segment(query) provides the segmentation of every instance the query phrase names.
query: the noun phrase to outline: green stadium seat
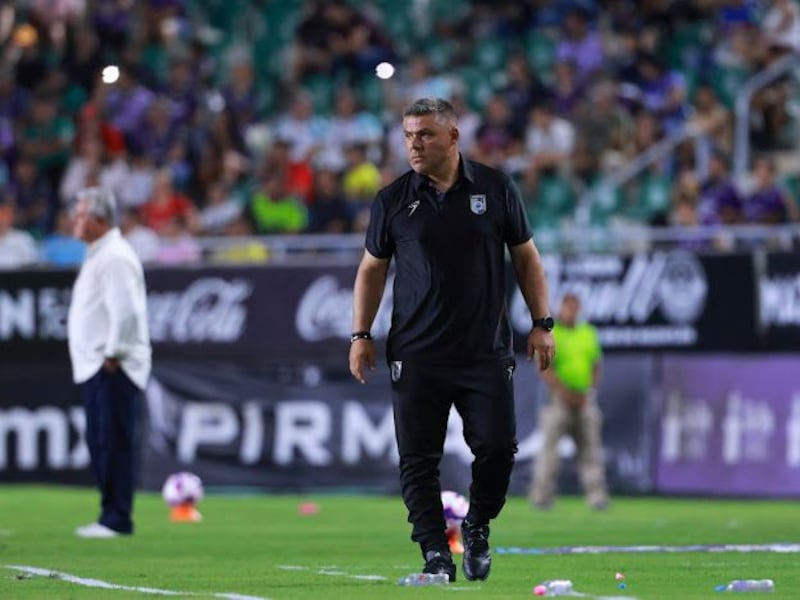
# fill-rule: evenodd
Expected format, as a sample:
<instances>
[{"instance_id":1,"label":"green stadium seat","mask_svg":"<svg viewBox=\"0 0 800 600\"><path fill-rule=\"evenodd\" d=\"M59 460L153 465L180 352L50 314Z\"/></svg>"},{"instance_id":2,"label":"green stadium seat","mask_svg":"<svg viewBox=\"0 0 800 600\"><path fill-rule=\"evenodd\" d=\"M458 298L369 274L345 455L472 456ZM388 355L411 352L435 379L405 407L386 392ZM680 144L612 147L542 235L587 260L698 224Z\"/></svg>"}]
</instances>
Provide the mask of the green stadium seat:
<instances>
[{"instance_id":1,"label":"green stadium seat","mask_svg":"<svg viewBox=\"0 0 800 600\"><path fill-rule=\"evenodd\" d=\"M668 65L673 68L685 72L694 71L699 55L710 40L710 34L707 23L703 22L682 23L681 28L677 28L671 36L664 38L663 47L659 48L665 58Z\"/></svg>"},{"instance_id":2,"label":"green stadium seat","mask_svg":"<svg viewBox=\"0 0 800 600\"><path fill-rule=\"evenodd\" d=\"M538 185L537 194L536 205L542 209L552 213L560 217L571 215L574 211L576 198L574 192L567 181L557 175L542 177Z\"/></svg>"},{"instance_id":3,"label":"green stadium seat","mask_svg":"<svg viewBox=\"0 0 800 600\"><path fill-rule=\"evenodd\" d=\"M791 195L795 203L800 210L800 174L795 174L787 175L781 181Z\"/></svg>"},{"instance_id":4,"label":"green stadium seat","mask_svg":"<svg viewBox=\"0 0 800 600\"><path fill-rule=\"evenodd\" d=\"M491 81L490 74L481 69L474 67L464 67L457 72L457 76L460 78L464 85L465 98L467 103L473 110L482 111L487 101L494 91Z\"/></svg>"},{"instance_id":5,"label":"green stadium seat","mask_svg":"<svg viewBox=\"0 0 800 600\"><path fill-rule=\"evenodd\" d=\"M720 100L728 107L732 107L738 92L749 76L749 70L739 67L718 65L712 70L711 79L712 86Z\"/></svg>"},{"instance_id":6,"label":"green stadium seat","mask_svg":"<svg viewBox=\"0 0 800 600\"><path fill-rule=\"evenodd\" d=\"M540 30L532 30L527 35L525 41L525 53L529 62L533 68L540 76L551 73L555 62L556 50L556 41L551 35Z\"/></svg>"},{"instance_id":7,"label":"green stadium seat","mask_svg":"<svg viewBox=\"0 0 800 600\"><path fill-rule=\"evenodd\" d=\"M506 50L505 45L502 41L495 38L489 38L477 41L473 49L473 55L475 64L481 69L485 71L494 71L503 69L506 57Z\"/></svg>"},{"instance_id":8,"label":"green stadium seat","mask_svg":"<svg viewBox=\"0 0 800 600\"><path fill-rule=\"evenodd\" d=\"M364 108L373 113L379 115L384 111L384 93L382 81L375 77L363 77L358 83L357 95Z\"/></svg>"},{"instance_id":9,"label":"green stadium seat","mask_svg":"<svg viewBox=\"0 0 800 600\"><path fill-rule=\"evenodd\" d=\"M413 45L417 38L417 33L418 29L413 22L409 4L405 2L394 0L378 0L375 4L382 14L382 27L397 45Z\"/></svg>"},{"instance_id":10,"label":"green stadium seat","mask_svg":"<svg viewBox=\"0 0 800 600\"><path fill-rule=\"evenodd\" d=\"M558 225L546 225L533 226L533 238L538 250L542 253L553 253L559 251L560 237L560 231Z\"/></svg>"},{"instance_id":11,"label":"green stadium seat","mask_svg":"<svg viewBox=\"0 0 800 600\"><path fill-rule=\"evenodd\" d=\"M590 192L591 196L591 201L589 213L589 217L590 225L599 227L603 227L607 226L611 217L619 214L621 203L621 191L617 188L598 183L594 184Z\"/></svg>"},{"instance_id":12,"label":"green stadium seat","mask_svg":"<svg viewBox=\"0 0 800 600\"><path fill-rule=\"evenodd\" d=\"M669 179L663 175L653 174L647 174L641 178L638 184L634 186L631 201L623 212L624 216L641 223L648 223L654 216L668 212L670 208L671 186Z\"/></svg>"},{"instance_id":13,"label":"green stadium seat","mask_svg":"<svg viewBox=\"0 0 800 600\"><path fill-rule=\"evenodd\" d=\"M452 22L457 21L468 16L470 8L470 0L445 0L447 1L428 2L428 17L435 22Z\"/></svg>"},{"instance_id":14,"label":"green stadium seat","mask_svg":"<svg viewBox=\"0 0 800 600\"><path fill-rule=\"evenodd\" d=\"M439 40L435 38L431 38L431 40L426 44L424 52L426 56L435 70L442 71L446 69L449 65L455 49L455 46L452 42Z\"/></svg>"},{"instance_id":15,"label":"green stadium seat","mask_svg":"<svg viewBox=\"0 0 800 600\"><path fill-rule=\"evenodd\" d=\"M327 75L314 75L305 79L302 85L303 89L309 93L311 97L315 112L323 114L330 114L333 102L333 95L336 83Z\"/></svg>"}]
</instances>

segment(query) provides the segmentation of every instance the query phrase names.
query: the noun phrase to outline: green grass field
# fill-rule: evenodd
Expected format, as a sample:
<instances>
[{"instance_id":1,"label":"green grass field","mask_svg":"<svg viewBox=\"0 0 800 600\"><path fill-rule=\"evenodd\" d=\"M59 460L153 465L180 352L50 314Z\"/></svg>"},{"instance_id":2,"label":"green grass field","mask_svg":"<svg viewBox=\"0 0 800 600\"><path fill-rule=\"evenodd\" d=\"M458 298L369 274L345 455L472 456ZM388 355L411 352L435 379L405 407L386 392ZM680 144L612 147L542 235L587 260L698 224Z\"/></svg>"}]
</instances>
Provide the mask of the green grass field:
<instances>
[{"instance_id":1,"label":"green grass field","mask_svg":"<svg viewBox=\"0 0 800 600\"><path fill-rule=\"evenodd\" d=\"M716 597L715 585L736 578L773 578L777 586L772 598L800 598L800 572L797 554L753 553L694 553L565 555L494 555L491 578L484 582L466 582L459 571L457 584L442 587L410 588L396 585L397 578L422 567L418 549L409 541L405 510L399 498L343 495L279 496L209 494L200 507L206 519L200 524L173 524L159 495L139 493L136 506L137 535L109 540L76 539L73 528L93 520L98 496L86 488L0 486L0 599L118 599L154 597L138 591L86 587L54 576L32 576L7 568L7 564L37 567L116 585L181 592L172 597L221 597L223 593L277 600L433 598L533 598L532 586L545 579L572 579L576 590L592 597L612 596L645 599L687 599ZM551 547L571 545L665 545L800 542L799 508L792 502L617 498L606 513L589 512L577 498L561 498L550 512L533 512L522 498L512 498L492 530L492 547ZM315 516L298 515L299 502L316 501L321 511ZM619 570L626 575L627 590L620 590L613 576ZM356 576L380 576L386 579L363 579Z\"/></svg>"}]
</instances>

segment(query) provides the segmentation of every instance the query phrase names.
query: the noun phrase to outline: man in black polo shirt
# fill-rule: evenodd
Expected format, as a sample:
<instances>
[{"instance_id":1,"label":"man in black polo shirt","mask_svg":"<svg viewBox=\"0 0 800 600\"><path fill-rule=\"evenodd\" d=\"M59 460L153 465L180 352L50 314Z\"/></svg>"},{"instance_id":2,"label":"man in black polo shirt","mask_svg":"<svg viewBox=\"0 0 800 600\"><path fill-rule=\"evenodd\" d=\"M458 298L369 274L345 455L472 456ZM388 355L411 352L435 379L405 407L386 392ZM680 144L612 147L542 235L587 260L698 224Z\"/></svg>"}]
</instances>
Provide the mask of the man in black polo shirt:
<instances>
[{"instance_id":1,"label":"man in black polo shirt","mask_svg":"<svg viewBox=\"0 0 800 600\"><path fill-rule=\"evenodd\" d=\"M354 284L353 329L349 359L351 374L364 384L366 368L374 369L377 354L369 333L384 290L390 259L395 259L394 302L387 352L392 382L394 418L399 455L402 493L413 529L411 539L420 544L425 561L424 572L445 573L455 581L455 568L446 538L438 475L450 408L454 404L464 423L464 438L474 455L469 513L462 524L464 551L462 569L467 580L485 579L490 571L489 521L497 516L504 504L517 446L512 377L515 365L505 294L505 247L509 249L516 277L534 322L527 344L528 359L537 358L540 370L550 367L555 351L544 270L532 237L519 194L507 175L484 165L463 159L459 153L457 119L452 106L445 99L418 99L403 114L403 127L411 170L379 192L372 206L365 251Z\"/></svg>"}]
</instances>

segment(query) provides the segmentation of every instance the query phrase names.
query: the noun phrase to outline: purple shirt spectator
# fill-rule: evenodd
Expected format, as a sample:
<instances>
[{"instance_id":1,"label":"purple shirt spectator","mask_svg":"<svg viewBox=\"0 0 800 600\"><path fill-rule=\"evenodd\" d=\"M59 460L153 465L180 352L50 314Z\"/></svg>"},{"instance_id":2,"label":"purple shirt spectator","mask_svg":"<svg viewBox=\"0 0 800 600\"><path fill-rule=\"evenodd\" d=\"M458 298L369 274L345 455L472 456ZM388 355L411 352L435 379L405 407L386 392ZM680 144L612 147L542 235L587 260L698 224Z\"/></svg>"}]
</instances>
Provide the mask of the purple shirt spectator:
<instances>
[{"instance_id":1,"label":"purple shirt spectator","mask_svg":"<svg viewBox=\"0 0 800 600\"><path fill-rule=\"evenodd\" d=\"M641 53L637 59L638 79L637 83L638 93L638 102L649 111L661 117L664 128L669 131L682 123L686 116L687 106L685 98L686 92L686 82L684 76L678 72L666 69L658 57L649 53Z\"/></svg>"},{"instance_id":2,"label":"purple shirt spectator","mask_svg":"<svg viewBox=\"0 0 800 600\"><path fill-rule=\"evenodd\" d=\"M104 109L108 119L111 124L126 134L132 133L139 127L144 116L154 99L153 92L138 82L130 67L121 65L119 80L106 96Z\"/></svg>"},{"instance_id":3,"label":"purple shirt spectator","mask_svg":"<svg viewBox=\"0 0 800 600\"><path fill-rule=\"evenodd\" d=\"M98 0L94 4L94 10L92 11L94 26L103 47L112 49L118 52L123 49L129 38L130 31L132 30L133 13L135 2L121 2L117 0Z\"/></svg>"},{"instance_id":4,"label":"purple shirt spectator","mask_svg":"<svg viewBox=\"0 0 800 600\"><path fill-rule=\"evenodd\" d=\"M557 115L570 119L572 113L585 96L585 92L584 85L577 79L577 75L574 64L566 62L560 62L555 65L555 82L550 91L550 95L552 100L552 105Z\"/></svg>"},{"instance_id":5,"label":"purple shirt spectator","mask_svg":"<svg viewBox=\"0 0 800 600\"><path fill-rule=\"evenodd\" d=\"M579 8L573 8L567 15L565 22L565 34L558 44L556 52L556 59L560 62L571 62L575 64L579 81L584 80L603 65L604 52L601 38L596 32L589 30L587 21L588 17L585 11Z\"/></svg>"},{"instance_id":6,"label":"purple shirt spectator","mask_svg":"<svg viewBox=\"0 0 800 600\"><path fill-rule=\"evenodd\" d=\"M754 26L757 22L756 14L757 10L755 3L750 0L730 0L720 7L717 18L723 31L732 28Z\"/></svg>"},{"instance_id":7,"label":"purple shirt spectator","mask_svg":"<svg viewBox=\"0 0 800 600\"><path fill-rule=\"evenodd\" d=\"M17 121L21 120L27 114L30 101L30 93L26 90L16 85L13 74L5 71L0 71L0 117L6 117L12 120Z\"/></svg>"},{"instance_id":8,"label":"purple shirt spectator","mask_svg":"<svg viewBox=\"0 0 800 600\"><path fill-rule=\"evenodd\" d=\"M159 98L149 106L139 127L129 134L129 142L135 150L146 155L152 159L155 164L162 164L166 162L171 149L176 143L185 141L184 131L173 118L171 102L164 98Z\"/></svg>"},{"instance_id":9,"label":"purple shirt spectator","mask_svg":"<svg viewBox=\"0 0 800 600\"><path fill-rule=\"evenodd\" d=\"M176 60L170 65L167 84L162 88L162 96L168 97L171 102L172 114L175 121L181 124L189 124L198 104L198 99L201 95L191 64L187 61Z\"/></svg>"},{"instance_id":10,"label":"purple shirt spectator","mask_svg":"<svg viewBox=\"0 0 800 600\"><path fill-rule=\"evenodd\" d=\"M707 226L734 223L738 221L742 211L742 200L737 190L730 180L723 179L714 181L709 181L703 186L698 205L698 217L701 224Z\"/></svg>"},{"instance_id":11,"label":"purple shirt spectator","mask_svg":"<svg viewBox=\"0 0 800 600\"><path fill-rule=\"evenodd\" d=\"M770 224L783 223L787 222L788 218L787 212L783 197L783 193L778 186L773 185L769 187L757 190L748 198L744 206L744 215L747 222L757 224Z\"/></svg>"}]
</instances>

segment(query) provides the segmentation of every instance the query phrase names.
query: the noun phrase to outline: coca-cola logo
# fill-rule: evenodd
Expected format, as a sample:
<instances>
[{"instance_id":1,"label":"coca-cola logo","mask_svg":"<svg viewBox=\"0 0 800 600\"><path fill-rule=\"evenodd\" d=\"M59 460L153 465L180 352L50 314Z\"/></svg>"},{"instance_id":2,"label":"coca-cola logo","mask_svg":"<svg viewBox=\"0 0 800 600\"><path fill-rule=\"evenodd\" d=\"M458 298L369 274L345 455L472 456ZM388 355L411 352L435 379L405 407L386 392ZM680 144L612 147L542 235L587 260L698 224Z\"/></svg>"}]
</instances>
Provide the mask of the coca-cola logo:
<instances>
[{"instance_id":1,"label":"coca-cola logo","mask_svg":"<svg viewBox=\"0 0 800 600\"><path fill-rule=\"evenodd\" d=\"M335 276L327 275L318 278L311 283L299 301L295 321L298 335L305 341L314 342L332 337L341 338L349 338L352 327L353 290L351 286L342 286ZM372 335L377 338L385 337L390 327L392 299L392 278L388 279L382 301L372 327Z\"/></svg>"},{"instance_id":2,"label":"coca-cola logo","mask_svg":"<svg viewBox=\"0 0 800 600\"><path fill-rule=\"evenodd\" d=\"M693 323L705 309L708 289L707 278L701 262L689 252L677 251L634 255L627 266L621 257L585 257L565 258L550 255L544 259L553 306L557 307L565 293L570 292L581 298L583 317L596 324L643 324L651 320L657 311L668 323L683 325ZM517 291L511 304L511 315L514 326L518 331L528 331L531 325L529 312L521 294Z\"/></svg>"},{"instance_id":3,"label":"coca-cola logo","mask_svg":"<svg viewBox=\"0 0 800 600\"><path fill-rule=\"evenodd\" d=\"M204 342L230 343L238 341L244 332L247 316L247 308L244 302L252 295L253 287L251 283L242 279L227 280L220 278L199 278L183 291L171 292L151 292L148 296L148 308L151 339L155 342L199 343Z\"/></svg>"}]
</instances>

